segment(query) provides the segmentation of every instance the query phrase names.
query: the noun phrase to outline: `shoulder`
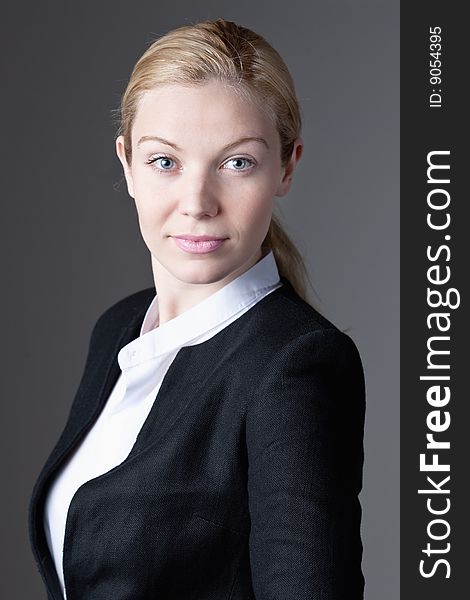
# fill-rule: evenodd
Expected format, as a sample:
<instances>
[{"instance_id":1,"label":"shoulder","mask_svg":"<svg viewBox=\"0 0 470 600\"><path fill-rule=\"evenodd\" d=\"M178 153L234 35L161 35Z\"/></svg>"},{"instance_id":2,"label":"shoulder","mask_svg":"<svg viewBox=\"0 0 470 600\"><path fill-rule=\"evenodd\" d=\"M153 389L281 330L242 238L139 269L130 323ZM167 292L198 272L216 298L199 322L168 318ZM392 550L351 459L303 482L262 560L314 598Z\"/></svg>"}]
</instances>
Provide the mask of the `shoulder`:
<instances>
[{"instance_id":1,"label":"shoulder","mask_svg":"<svg viewBox=\"0 0 470 600\"><path fill-rule=\"evenodd\" d=\"M337 329L337 327L316 308L303 299L296 291L293 286L287 278L281 276L281 281L283 284L279 290L278 302L282 305L281 309L283 319L287 320L289 324L298 323L302 326L313 330L320 329Z\"/></svg>"},{"instance_id":2,"label":"shoulder","mask_svg":"<svg viewBox=\"0 0 470 600\"><path fill-rule=\"evenodd\" d=\"M155 295L156 291L154 287L150 287L126 296L111 305L99 315L93 329L92 336L110 331L114 331L123 327L131 325L140 318L144 316L147 309Z\"/></svg>"},{"instance_id":3,"label":"shoulder","mask_svg":"<svg viewBox=\"0 0 470 600\"><path fill-rule=\"evenodd\" d=\"M314 484L323 489L326 495L344 493L349 497L349 490L360 491L363 456L362 444L365 418L366 394L363 366L357 347L351 337L320 316L316 310L297 306L287 320L292 331L279 336L275 333L269 337L270 349L263 348L263 356L257 363L257 374L249 373L248 381L254 384L247 388L245 431L249 462L257 479L265 471L274 477L277 472L294 473L293 488L306 477L312 478L305 482L305 488ZM281 301L277 306L287 308Z\"/></svg>"},{"instance_id":4,"label":"shoulder","mask_svg":"<svg viewBox=\"0 0 470 600\"><path fill-rule=\"evenodd\" d=\"M299 360L303 363L321 362L326 363L331 362L337 365L343 362L361 364L358 348L352 338L324 316L314 307L301 298L287 279L282 278L283 285L263 300L264 306L259 312L258 318L254 315L256 322L251 324L251 330L256 333L258 351L264 349L270 358L270 364Z\"/></svg>"}]
</instances>

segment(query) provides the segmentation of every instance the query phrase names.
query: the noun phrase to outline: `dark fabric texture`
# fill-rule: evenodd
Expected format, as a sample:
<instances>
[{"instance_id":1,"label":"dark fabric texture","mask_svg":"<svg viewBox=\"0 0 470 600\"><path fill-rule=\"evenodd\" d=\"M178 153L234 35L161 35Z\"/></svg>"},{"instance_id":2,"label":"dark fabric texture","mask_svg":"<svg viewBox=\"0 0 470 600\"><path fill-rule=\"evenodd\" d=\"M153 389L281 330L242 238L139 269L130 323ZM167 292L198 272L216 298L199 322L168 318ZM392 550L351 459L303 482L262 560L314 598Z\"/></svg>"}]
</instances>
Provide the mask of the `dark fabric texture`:
<instances>
[{"instance_id":1,"label":"dark fabric texture","mask_svg":"<svg viewBox=\"0 0 470 600\"><path fill-rule=\"evenodd\" d=\"M68 600L359 600L363 598L362 547L360 534L361 508L358 497L362 483L365 389L361 359L353 341L298 296L289 281L281 276L282 285L208 341L181 348L165 376L153 406L128 457L119 466L79 487L68 512L64 550L64 571ZM30 540L50 600L63 598L42 525L45 495L54 475L97 418L120 373L116 356L122 347L138 336L145 313L156 291L153 287L127 297L108 309L98 320L92 332L85 369L64 430L35 484L30 506Z\"/></svg>"}]
</instances>

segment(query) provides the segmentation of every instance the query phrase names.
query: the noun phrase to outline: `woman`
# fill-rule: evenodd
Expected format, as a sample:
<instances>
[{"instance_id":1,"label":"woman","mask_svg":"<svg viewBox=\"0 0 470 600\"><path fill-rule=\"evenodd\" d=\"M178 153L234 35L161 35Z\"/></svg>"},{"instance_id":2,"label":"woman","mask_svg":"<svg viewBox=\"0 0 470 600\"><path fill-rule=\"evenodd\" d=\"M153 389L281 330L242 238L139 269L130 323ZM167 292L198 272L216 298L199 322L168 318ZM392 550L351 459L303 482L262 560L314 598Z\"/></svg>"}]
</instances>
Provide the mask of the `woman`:
<instances>
[{"instance_id":1,"label":"woman","mask_svg":"<svg viewBox=\"0 0 470 600\"><path fill-rule=\"evenodd\" d=\"M360 358L354 343L307 302L302 258L273 216L273 199L287 194L302 151L300 112L290 75L280 56L260 35L221 19L178 28L154 42L137 62L122 100L116 148L131 197L135 200L142 236L150 252L155 286L120 300L99 318L93 330L85 370L64 431L40 475L32 496L30 520L32 545L50 600L184 600L360 599L363 594L359 499L363 463L364 381Z\"/></svg>"}]
</instances>

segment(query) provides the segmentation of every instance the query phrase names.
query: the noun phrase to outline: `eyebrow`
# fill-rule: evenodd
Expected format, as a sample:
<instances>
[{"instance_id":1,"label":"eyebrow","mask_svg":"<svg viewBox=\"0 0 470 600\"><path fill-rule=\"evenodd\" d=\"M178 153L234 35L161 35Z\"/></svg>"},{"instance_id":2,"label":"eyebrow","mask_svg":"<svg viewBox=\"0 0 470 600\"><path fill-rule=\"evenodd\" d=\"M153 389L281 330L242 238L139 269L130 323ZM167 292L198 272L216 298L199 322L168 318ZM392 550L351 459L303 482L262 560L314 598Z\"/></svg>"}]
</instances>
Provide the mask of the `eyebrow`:
<instances>
[{"instance_id":1,"label":"eyebrow","mask_svg":"<svg viewBox=\"0 0 470 600\"><path fill-rule=\"evenodd\" d=\"M245 142L252 141L256 141L265 145L268 150L269 146L264 138L255 136L247 136L239 139L230 143L221 150L223 151L227 151ZM169 146L173 147L177 151L183 151L176 144L169 141L164 138L157 136L151 136L145 135L140 138L138 142L137 146L139 146L143 143L149 141L157 141Z\"/></svg>"}]
</instances>

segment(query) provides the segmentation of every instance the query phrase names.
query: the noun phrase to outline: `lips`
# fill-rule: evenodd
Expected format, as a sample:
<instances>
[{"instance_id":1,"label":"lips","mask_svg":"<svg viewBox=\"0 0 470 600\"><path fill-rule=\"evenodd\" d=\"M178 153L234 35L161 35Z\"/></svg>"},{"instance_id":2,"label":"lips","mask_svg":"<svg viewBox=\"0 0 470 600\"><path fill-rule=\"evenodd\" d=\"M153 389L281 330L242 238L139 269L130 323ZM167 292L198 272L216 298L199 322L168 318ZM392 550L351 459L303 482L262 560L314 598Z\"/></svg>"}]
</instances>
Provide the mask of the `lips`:
<instances>
[{"instance_id":1,"label":"lips","mask_svg":"<svg viewBox=\"0 0 470 600\"><path fill-rule=\"evenodd\" d=\"M192 240L186 237L172 236L175 244L182 250L191 254L204 254L216 251L219 248L224 244L225 240L224 238L215 238L208 236L191 236Z\"/></svg>"},{"instance_id":2,"label":"lips","mask_svg":"<svg viewBox=\"0 0 470 600\"><path fill-rule=\"evenodd\" d=\"M217 241L222 240L227 238L220 237L210 236L205 235L199 236L188 234L182 234L180 235L172 236L172 237L180 239L184 239L197 242L210 241Z\"/></svg>"}]
</instances>

